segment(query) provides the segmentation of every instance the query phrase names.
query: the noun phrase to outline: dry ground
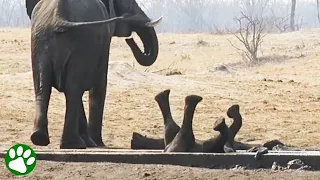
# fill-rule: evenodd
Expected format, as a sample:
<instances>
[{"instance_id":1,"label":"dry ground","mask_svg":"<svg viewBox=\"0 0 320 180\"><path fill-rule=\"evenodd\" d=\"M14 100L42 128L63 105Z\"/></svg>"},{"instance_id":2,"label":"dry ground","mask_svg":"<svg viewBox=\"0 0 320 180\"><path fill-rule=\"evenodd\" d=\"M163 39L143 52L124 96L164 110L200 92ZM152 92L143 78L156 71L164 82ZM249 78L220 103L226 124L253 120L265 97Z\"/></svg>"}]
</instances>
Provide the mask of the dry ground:
<instances>
[{"instance_id":1,"label":"dry ground","mask_svg":"<svg viewBox=\"0 0 320 180\"><path fill-rule=\"evenodd\" d=\"M262 48L264 57L260 65L249 66L244 63L241 54L230 45L228 39L236 45L241 46L232 35L183 34L159 34L160 52L157 62L151 67L147 68L138 65L123 39L117 38L113 39L110 58L108 91L104 114L103 138L106 144L111 147L130 147L130 141L133 130L154 137L162 137L163 120L159 109L153 97L159 92L167 88L171 89L170 99L173 116L176 121L181 124L183 114L184 96L191 94L196 94L202 96L203 100L197 107L194 119L194 131L197 139L206 139L216 134L211 128L215 119L220 116L226 116L226 111L229 106L236 103L240 105L242 114L244 119L243 126L236 139L244 142L261 143L273 139L278 139L287 144L300 147L320 145L320 71L320 29L313 29L283 34L271 34L266 37ZM30 57L30 29L0 29L0 121L0 146L7 148L14 143L25 143L34 147L29 140L33 125L34 107L34 97ZM65 106L64 96L53 89L49 110L49 129L51 144L47 148L58 148L64 120ZM224 64L229 67L229 71L213 71L218 64ZM175 70L180 71L185 75L165 76L164 74ZM84 95L84 101L87 108L87 94ZM274 81L262 81L265 77Z\"/></svg>"},{"instance_id":2,"label":"dry ground","mask_svg":"<svg viewBox=\"0 0 320 180\"><path fill-rule=\"evenodd\" d=\"M68 163L48 162L38 161L36 167L32 173L25 177L14 177L4 166L0 168L1 179L5 180L16 179L41 180L92 180L159 180L224 180L228 179L233 180L272 180L276 179L287 180L319 180L320 172L290 171L279 172L268 170L241 170L237 169L233 170L219 170L196 168L192 168L176 166L162 165L139 165L125 164L103 163ZM4 160L0 160L0 164L4 164Z\"/></svg>"}]
</instances>

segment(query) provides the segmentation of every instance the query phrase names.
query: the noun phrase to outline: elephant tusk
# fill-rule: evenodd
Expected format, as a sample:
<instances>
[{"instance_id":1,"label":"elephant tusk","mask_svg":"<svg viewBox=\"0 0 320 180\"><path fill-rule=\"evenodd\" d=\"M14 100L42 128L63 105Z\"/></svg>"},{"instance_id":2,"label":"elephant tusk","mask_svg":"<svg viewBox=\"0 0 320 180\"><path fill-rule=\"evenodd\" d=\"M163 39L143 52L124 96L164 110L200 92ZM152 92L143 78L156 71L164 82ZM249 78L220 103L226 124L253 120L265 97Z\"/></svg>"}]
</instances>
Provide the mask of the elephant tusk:
<instances>
[{"instance_id":1,"label":"elephant tusk","mask_svg":"<svg viewBox=\"0 0 320 180\"><path fill-rule=\"evenodd\" d=\"M158 25L159 25L162 20L162 16L161 16L157 19L146 23L145 26L150 27L154 27Z\"/></svg>"}]
</instances>

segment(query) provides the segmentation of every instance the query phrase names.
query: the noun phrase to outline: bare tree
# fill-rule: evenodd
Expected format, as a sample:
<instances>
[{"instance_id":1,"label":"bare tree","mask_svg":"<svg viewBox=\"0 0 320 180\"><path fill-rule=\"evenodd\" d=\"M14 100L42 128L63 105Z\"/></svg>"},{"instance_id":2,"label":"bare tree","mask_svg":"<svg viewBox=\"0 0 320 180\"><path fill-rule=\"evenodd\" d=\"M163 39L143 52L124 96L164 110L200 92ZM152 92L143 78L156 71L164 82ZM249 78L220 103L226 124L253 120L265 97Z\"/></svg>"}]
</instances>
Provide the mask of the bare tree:
<instances>
[{"instance_id":1,"label":"bare tree","mask_svg":"<svg viewBox=\"0 0 320 180\"><path fill-rule=\"evenodd\" d=\"M291 10L290 21L290 25L291 31L295 31L295 14L296 4L296 0L292 0L291 3Z\"/></svg>"},{"instance_id":2,"label":"bare tree","mask_svg":"<svg viewBox=\"0 0 320 180\"><path fill-rule=\"evenodd\" d=\"M259 62L258 55L257 57L258 50L261 45L263 38L268 34L264 32L267 25L267 23L261 16L260 18L256 16L249 16L242 12L241 11L241 15L239 18L235 18L238 23L239 27L237 33L231 33L244 45L245 49L242 49L235 46L232 42L228 40L233 47L243 52L247 60L254 63Z\"/></svg>"}]
</instances>

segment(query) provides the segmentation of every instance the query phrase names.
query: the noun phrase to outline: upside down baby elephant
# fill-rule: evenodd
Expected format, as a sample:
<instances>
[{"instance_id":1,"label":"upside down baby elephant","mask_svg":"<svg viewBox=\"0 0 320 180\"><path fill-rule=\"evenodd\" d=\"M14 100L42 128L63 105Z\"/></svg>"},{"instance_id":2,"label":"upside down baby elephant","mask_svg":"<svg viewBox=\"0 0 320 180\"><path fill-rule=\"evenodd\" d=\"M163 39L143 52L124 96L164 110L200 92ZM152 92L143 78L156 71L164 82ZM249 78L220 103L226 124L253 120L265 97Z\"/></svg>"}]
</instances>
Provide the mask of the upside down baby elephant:
<instances>
[{"instance_id":1,"label":"upside down baby elephant","mask_svg":"<svg viewBox=\"0 0 320 180\"><path fill-rule=\"evenodd\" d=\"M48 122L47 113L52 87L56 88L59 92L64 92L66 103L65 121L60 144L60 148L82 148L98 146L104 146L101 135L104 104L105 100L107 81L107 73L109 56L110 44L112 36L129 37L134 30L138 34L144 44L145 52L141 51L132 38L126 40L139 64L146 66L150 66L156 61L158 53L158 42L154 27L160 22L161 18L155 21L151 21L140 8L134 0L117 0L114 5L112 0L39 0L27 0L27 12L31 20L31 53L33 77L35 96L35 111L34 130L31 136L31 141L36 145L46 146L50 143L48 129ZM88 127L83 105L82 98L85 91L90 91L89 96L89 122Z\"/></svg>"}]
</instances>

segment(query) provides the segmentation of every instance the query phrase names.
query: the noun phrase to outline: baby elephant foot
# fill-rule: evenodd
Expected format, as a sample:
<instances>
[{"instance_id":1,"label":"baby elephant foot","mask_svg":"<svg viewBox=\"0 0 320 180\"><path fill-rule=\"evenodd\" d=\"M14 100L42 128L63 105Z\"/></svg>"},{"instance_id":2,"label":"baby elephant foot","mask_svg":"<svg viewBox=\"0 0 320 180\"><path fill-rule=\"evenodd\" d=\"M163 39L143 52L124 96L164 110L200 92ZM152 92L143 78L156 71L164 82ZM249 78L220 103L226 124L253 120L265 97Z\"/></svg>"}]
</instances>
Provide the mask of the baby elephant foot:
<instances>
[{"instance_id":1,"label":"baby elephant foot","mask_svg":"<svg viewBox=\"0 0 320 180\"><path fill-rule=\"evenodd\" d=\"M48 131L47 129L36 129L38 130L34 130L33 133L32 133L30 138L32 142L34 145L43 146L47 146L50 142L49 138Z\"/></svg>"},{"instance_id":2,"label":"baby elephant foot","mask_svg":"<svg viewBox=\"0 0 320 180\"><path fill-rule=\"evenodd\" d=\"M86 144L84 140L78 135L74 135L69 137L64 137L64 136L62 137L60 145L60 149L86 149Z\"/></svg>"},{"instance_id":3,"label":"baby elephant foot","mask_svg":"<svg viewBox=\"0 0 320 180\"><path fill-rule=\"evenodd\" d=\"M233 105L230 107L229 108L227 111L227 115L229 118L233 118L239 115L239 108L240 108L238 104L234 104L236 105Z\"/></svg>"},{"instance_id":4,"label":"baby elephant foot","mask_svg":"<svg viewBox=\"0 0 320 180\"><path fill-rule=\"evenodd\" d=\"M215 131L220 131L225 128L227 128L227 126L225 122L225 118L223 117L219 117L215 122L213 128Z\"/></svg>"}]
</instances>

